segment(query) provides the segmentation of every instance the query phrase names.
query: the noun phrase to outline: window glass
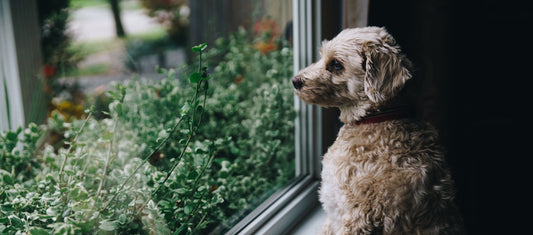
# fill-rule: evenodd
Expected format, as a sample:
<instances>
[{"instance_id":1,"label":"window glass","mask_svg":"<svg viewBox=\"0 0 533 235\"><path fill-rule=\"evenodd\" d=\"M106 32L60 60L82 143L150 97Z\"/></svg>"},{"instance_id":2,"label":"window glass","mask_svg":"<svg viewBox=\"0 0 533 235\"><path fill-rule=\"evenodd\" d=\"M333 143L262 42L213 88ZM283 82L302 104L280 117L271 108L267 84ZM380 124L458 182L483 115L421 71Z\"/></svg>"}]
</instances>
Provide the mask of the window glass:
<instances>
[{"instance_id":1,"label":"window glass","mask_svg":"<svg viewBox=\"0 0 533 235\"><path fill-rule=\"evenodd\" d=\"M277 191L296 178L294 124L296 116L290 79L293 69L291 1L241 0L210 1L125 0L56 0L38 2L39 22L43 60L44 91L49 101L47 126L31 125L28 129L2 135L0 150L18 160L0 162L3 187L0 194L2 224L0 231L96 233L114 231L125 234L150 232L156 234L219 234L228 230Z\"/></svg>"}]
</instances>

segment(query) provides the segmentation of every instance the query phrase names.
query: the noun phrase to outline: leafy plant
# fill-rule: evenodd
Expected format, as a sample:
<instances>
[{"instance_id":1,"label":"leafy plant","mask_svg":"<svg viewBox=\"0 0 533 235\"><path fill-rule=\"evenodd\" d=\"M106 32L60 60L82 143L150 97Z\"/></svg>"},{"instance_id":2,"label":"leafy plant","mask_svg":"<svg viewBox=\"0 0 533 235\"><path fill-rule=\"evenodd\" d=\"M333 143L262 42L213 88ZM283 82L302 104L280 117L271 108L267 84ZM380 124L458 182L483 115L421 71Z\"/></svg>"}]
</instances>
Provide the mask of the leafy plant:
<instances>
[{"instance_id":1,"label":"leafy plant","mask_svg":"<svg viewBox=\"0 0 533 235\"><path fill-rule=\"evenodd\" d=\"M199 55L197 64L179 69L157 69L165 77L159 82L133 80L115 85L108 93L110 101L108 112L99 121L93 118L96 114L93 108L86 109L86 119L68 121L56 111L51 114L47 125L30 127L0 134L0 173L2 185L0 192L0 233L59 234L131 234L178 234L219 233L231 226L243 215L294 177L294 155L292 91L286 78L292 74L291 51L284 42L279 41L279 50L264 53L253 47L244 30L218 41L216 47L207 52L205 43L192 48ZM57 146L42 144L51 132L62 134L65 143ZM238 82L234 77L243 77Z\"/></svg>"}]
</instances>

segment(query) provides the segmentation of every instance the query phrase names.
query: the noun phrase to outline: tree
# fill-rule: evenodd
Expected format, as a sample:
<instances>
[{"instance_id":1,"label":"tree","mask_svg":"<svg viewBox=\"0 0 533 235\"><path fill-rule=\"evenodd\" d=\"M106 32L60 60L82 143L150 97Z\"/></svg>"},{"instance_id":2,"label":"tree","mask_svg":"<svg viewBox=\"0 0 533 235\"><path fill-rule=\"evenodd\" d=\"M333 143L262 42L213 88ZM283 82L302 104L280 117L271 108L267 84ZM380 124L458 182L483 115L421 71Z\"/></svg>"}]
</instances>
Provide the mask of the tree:
<instances>
[{"instance_id":1,"label":"tree","mask_svg":"<svg viewBox=\"0 0 533 235\"><path fill-rule=\"evenodd\" d=\"M115 25L116 33L117 37L123 38L124 36L125 38L125 32L122 23L120 13L121 12L119 2L121 0L109 0L109 2L111 6L111 11L112 9Z\"/></svg>"}]
</instances>

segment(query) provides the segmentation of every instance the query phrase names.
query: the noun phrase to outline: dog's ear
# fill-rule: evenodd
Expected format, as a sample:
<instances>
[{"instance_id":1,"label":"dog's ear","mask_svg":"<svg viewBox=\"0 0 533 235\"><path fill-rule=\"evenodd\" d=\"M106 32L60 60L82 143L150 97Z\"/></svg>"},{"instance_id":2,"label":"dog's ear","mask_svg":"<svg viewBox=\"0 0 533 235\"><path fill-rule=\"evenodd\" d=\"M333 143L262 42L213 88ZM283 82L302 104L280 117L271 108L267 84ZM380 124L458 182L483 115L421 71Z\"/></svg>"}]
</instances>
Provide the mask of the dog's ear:
<instances>
[{"instance_id":1,"label":"dog's ear","mask_svg":"<svg viewBox=\"0 0 533 235\"><path fill-rule=\"evenodd\" d=\"M362 60L362 67L365 72L364 79L364 91L371 101L375 103L380 103L394 96L412 76L410 72L411 63L404 55L400 54L401 51L394 40L389 34L385 34L383 37L376 40L363 41L361 54Z\"/></svg>"}]
</instances>

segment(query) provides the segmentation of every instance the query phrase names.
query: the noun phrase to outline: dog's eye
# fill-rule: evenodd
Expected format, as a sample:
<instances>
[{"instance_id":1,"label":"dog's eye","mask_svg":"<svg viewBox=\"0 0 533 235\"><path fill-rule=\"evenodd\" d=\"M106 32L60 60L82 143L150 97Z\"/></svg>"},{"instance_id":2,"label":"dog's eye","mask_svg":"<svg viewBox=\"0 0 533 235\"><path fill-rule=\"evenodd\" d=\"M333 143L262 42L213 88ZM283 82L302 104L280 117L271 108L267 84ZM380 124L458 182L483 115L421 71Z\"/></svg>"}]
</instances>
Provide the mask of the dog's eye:
<instances>
[{"instance_id":1,"label":"dog's eye","mask_svg":"<svg viewBox=\"0 0 533 235\"><path fill-rule=\"evenodd\" d=\"M343 65L336 59L334 59L330 61L330 62L326 67L326 69L330 72L338 72L344 69Z\"/></svg>"}]
</instances>

